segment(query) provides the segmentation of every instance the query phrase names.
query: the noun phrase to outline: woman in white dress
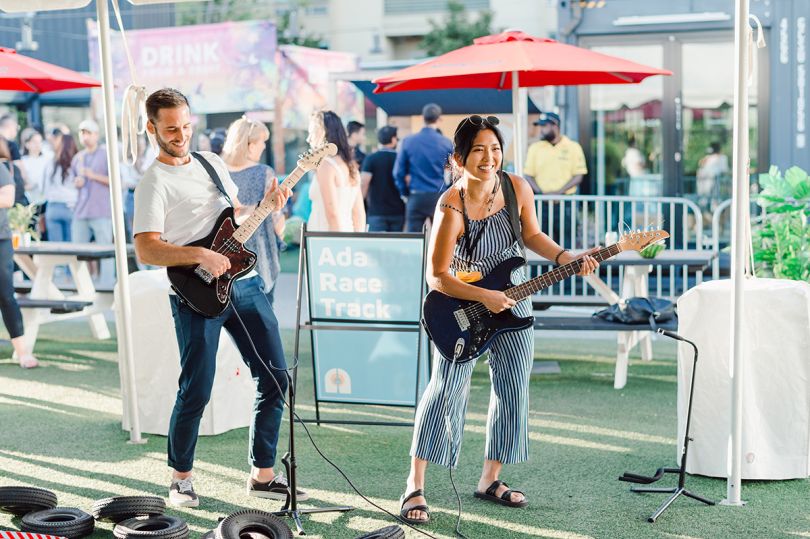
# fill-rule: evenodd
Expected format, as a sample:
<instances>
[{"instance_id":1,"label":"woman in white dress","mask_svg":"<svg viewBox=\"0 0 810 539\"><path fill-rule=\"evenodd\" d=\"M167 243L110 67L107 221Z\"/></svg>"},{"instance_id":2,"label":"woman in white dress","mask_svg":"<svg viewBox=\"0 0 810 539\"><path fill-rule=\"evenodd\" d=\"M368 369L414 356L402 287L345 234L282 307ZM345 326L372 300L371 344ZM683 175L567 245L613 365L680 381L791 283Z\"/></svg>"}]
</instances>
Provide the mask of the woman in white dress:
<instances>
[{"instance_id":1,"label":"woman in white dress","mask_svg":"<svg viewBox=\"0 0 810 539\"><path fill-rule=\"evenodd\" d=\"M363 232L366 228L366 219L362 196L358 166L353 156L353 151L348 142L346 133L340 118L332 111L317 111L311 116L307 141L311 147L316 148L326 143L334 143L337 147L338 151L336 156L324 159L315 171L315 177L311 185L309 195L312 202L312 209L307 225L308 229L316 231L345 232Z\"/></svg>"}]
</instances>

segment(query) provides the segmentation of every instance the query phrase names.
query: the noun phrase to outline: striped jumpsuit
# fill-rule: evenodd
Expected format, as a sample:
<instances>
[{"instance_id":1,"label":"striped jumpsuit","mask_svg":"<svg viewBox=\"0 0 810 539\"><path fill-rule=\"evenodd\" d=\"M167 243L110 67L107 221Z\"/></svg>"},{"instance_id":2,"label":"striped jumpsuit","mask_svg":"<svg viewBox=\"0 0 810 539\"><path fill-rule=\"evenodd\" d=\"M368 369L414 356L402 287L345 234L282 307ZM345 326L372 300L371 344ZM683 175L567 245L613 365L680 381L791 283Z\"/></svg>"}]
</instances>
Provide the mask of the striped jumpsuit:
<instances>
[{"instance_id":1,"label":"striped jumpsuit","mask_svg":"<svg viewBox=\"0 0 810 539\"><path fill-rule=\"evenodd\" d=\"M528 387L533 359L534 331L531 327L520 331L504 333L495 337L489 350L490 377L492 384L486 430L485 459L510 464L528 460ZM471 375L478 359L455 365L435 351L432 378L421 399L416 412L414 433L410 454L415 457L448 467L456 467L458 459L469 394ZM450 271L476 270L485 276L499 263L511 257L524 255L514 238L509 219L508 210L505 206L502 210L484 219L469 221L469 232L473 238L477 236L481 227L485 227L480 240L475 248L474 259L468 262L462 237L456 244ZM519 317L532 316L531 301L527 298L519 302L512 310ZM523 266L512 273L512 282L519 283L527 280ZM448 405L452 441L449 436L445 420Z\"/></svg>"}]
</instances>

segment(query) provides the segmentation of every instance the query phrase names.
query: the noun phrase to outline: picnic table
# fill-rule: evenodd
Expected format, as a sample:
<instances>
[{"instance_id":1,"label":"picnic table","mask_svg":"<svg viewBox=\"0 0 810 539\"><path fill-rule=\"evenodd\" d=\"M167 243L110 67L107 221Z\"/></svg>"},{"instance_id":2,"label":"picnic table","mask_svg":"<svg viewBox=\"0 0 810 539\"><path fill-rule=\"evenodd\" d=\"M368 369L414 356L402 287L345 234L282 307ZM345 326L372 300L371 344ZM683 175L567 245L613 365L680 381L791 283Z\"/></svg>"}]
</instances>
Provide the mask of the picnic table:
<instances>
[{"instance_id":1,"label":"picnic table","mask_svg":"<svg viewBox=\"0 0 810 539\"><path fill-rule=\"evenodd\" d=\"M614 305L632 297L649 297L648 278L654 266L668 266L672 265L685 266L695 271L703 270L709 267L716 255L715 251L684 249L686 250L664 250L652 259L641 257L636 251L624 251L612 258L601 262L601 266L622 268L619 286L620 293L617 293L595 273L583 278L598 294L598 303L591 298L559 296L543 297L543 305L593 305L603 302L608 305ZM617 331L617 360L613 386L619 390L626 385L629 354L635 346L639 344L643 361L653 359L651 332L652 328L649 324L639 325L626 325L598 320L585 319L581 316L553 317L536 317L535 329L553 330L604 330ZM528 250L527 255L529 265L539 265L550 264L547 260Z\"/></svg>"},{"instance_id":2,"label":"picnic table","mask_svg":"<svg viewBox=\"0 0 810 539\"><path fill-rule=\"evenodd\" d=\"M79 317L88 317L92 334L97 339L107 339L111 336L103 313L112 307L112 283L106 287L98 287L91 277L88 265L90 261L115 257L114 245L108 244L42 241L19 247L14 251L14 260L23 272L31 281L30 291L26 296L18 297L24 321L26 342L32 350L37 338L39 326L45 323ZM72 286L65 284L61 278L59 284L54 280L59 266L69 266Z\"/></svg>"}]
</instances>

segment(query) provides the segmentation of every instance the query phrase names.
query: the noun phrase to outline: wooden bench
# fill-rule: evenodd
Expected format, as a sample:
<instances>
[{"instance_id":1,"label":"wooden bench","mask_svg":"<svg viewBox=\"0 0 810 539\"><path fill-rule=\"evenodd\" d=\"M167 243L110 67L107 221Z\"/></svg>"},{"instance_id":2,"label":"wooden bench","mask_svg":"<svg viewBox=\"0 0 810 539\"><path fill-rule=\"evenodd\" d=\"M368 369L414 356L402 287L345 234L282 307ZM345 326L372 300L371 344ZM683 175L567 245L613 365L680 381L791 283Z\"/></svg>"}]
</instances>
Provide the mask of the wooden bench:
<instances>
[{"instance_id":1,"label":"wooden bench","mask_svg":"<svg viewBox=\"0 0 810 539\"><path fill-rule=\"evenodd\" d=\"M24 296L18 296L17 301L21 309L48 309L51 313L58 314L62 314L78 312L92 305L91 301L71 300L45 299L35 299Z\"/></svg>"},{"instance_id":2,"label":"wooden bench","mask_svg":"<svg viewBox=\"0 0 810 539\"><path fill-rule=\"evenodd\" d=\"M572 316L539 316L535 315L534 330L570 330L593 331L608 331L627 332L629 338L619 339L614 379L614 388L621 389L626 385L630 350L639 342L642 332L654 331L658 328L674 331L678 329L677 319L658 324L654 329L649 323L635 324L629 324L607 321L596 317ZM644 357L644 359L651 359L651 357Z\"/></svg>"}]
</instances>

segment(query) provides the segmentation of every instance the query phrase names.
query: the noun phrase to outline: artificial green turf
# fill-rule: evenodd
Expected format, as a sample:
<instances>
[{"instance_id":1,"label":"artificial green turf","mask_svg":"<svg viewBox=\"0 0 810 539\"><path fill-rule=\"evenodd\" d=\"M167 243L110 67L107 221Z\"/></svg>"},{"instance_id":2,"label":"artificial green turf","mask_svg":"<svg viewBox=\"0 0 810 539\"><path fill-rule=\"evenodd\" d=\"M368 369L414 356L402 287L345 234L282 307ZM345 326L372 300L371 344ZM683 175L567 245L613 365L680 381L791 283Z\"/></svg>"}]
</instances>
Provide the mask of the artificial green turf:
<instances>
[{"instance_id":1,"label":"artificial green turf","mask_svg":"<svg viewBox=\"0 0 810 539\"><path fill-rule=\"evenodd\" d=\"M499 507L472 498L481 463L489 385L485 364L478 365L473 379L467 429L459 467L454 474L464 505L463 530L468 537L599 537L810 537L810 499L807 480L744 483L743 494L747 507L706 507L688 499L680 499L653 525L645 519L664 499L663 495L636 495L616 479L625 469L648 475L661 465L675 465L675 348L668 342L655 342L655 362L631 362L628 386L622 390L612 389L615 343L607 340L541 340L537 339L536 358L560 360L562 374L534 377L531 386L531 462L506 467L501 478L528 494L530 507L520 510ZM130 445L120 426L121 403L114 341L93 341L85 323L69 322L44 326L36 349L44 367L26 372L10 360L0 360L0 484L40 486L57 492L60 506L75 506L89 511L94 500L107 496L142 494L165 495L170 476L165 463L165 437L149 435L146 445ZM410 428L348 425L336 427L311 426L310 431L323 452L339 464L362 492L389 510L396 511L408 468ZM219 516L246 507L277 510L281 503L245 497L247 429L241 429L217 436L201 438L197 451L195 486L202 499L201 509L168 510L188 520L193 538L215 526ZM300 483L313 497L306 505L348 504L357 507L352 513L305 516L305 526L311 537L350 538L387 524L390 520L354 494L343 479L320 458L299 426L297 432ZM445 470L435 466L429 469L426 490L435 521L423 529L441 538L452 537L457 504ZM411 409L330 405L324 408L324 417L408 420ZM305 346L299 380L300 415L313 416L311 368ZM726 480L689 476L687 487L717 501L725 496ZM20 521L0 513L0 528L18 529ZM110 537L111 524L101 523L92 537ZM288 351L291 347L292 331L283 334ZM280 447L287 444L286 421ZM425 537L409 530L407 537ZM672 475L665 486L675 483ZM9 357L8 347L0 355Z\"/></svg>"}]
</instances>

